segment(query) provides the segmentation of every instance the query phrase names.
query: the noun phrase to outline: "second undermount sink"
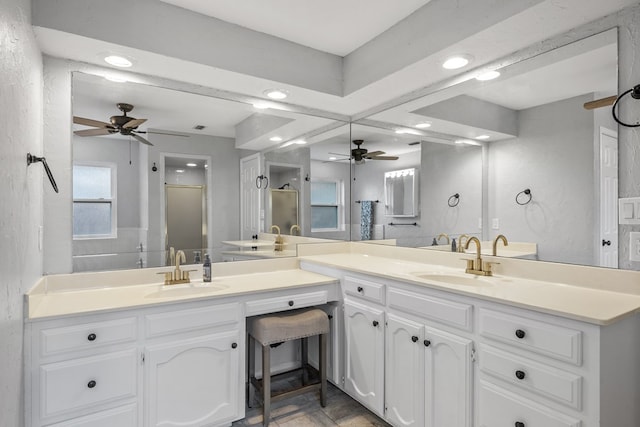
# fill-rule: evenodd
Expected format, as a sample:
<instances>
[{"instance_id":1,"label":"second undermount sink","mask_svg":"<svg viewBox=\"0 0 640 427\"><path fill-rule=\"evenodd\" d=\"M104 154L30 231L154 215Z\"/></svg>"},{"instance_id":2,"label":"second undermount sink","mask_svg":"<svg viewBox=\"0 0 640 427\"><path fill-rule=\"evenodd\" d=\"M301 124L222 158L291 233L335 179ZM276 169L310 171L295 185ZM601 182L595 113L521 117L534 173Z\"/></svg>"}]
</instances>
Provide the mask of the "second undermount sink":
<instances>
[{"instance_id":1,"label":"second undermount sink","mask_svg":"<svg viewBox=\"0 0 640 427\"><path fill-rule=\"evenodd\" d=\"M188 283L190 284L168 285L162 285L155 290L145 296L148 298L165 298L189 296L193 295L212 294L226 289L229 287L221 284L201 283Z\"/></svg>"},{"instance_id":2,"label":"second undermount sink","mask_svg":"<svg viewBox=\"0 0 640 427\"><path fill-rule=\"evenodd\" d=\"M418 278L431 281L440 282L454 285L478 287L485 286L490 286L494 284L489 280L481 276L443 273L433 273L418 272L411 274Z\"/></svg>"}]
</instances>

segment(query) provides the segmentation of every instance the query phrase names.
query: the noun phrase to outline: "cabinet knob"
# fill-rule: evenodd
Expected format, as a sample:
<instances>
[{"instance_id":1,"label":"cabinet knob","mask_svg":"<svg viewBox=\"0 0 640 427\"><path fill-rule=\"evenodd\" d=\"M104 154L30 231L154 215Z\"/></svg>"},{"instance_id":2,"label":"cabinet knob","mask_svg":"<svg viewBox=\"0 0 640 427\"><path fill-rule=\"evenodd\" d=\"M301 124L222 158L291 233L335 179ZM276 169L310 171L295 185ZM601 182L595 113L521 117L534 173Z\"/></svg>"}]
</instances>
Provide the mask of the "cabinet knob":
<instances>
[{"instance_id":1,"label":"cabinet knob","mask_svg":"<svg viewBox=\"0 0 640 427\"><path fill-rule=\"evenodd\" d=\"M231 344L232 349L238 348L237 347L237 342L236 344L235 342Z\"/></svg>"},{"instance_id":2,"label":"cabinet knob","mask_svg":"<svg viewBox=\"0 0 640 427\"><path fill-rule=\"evenodd\" d=\"M95 380L92 380L88 382L87 387L91 389L95 387L97 384Z\"/></svg>"},{"instance_id":3,"label":"cabinet knob","mask_svg":"<svg viewBox=\"0 0 640 427\"><path fill-rule=\"evenodd\" d=\"M524 330L518 329L515 332L516 337L520 339L523 339L525 337L526 333Z\"/></svg>"},{"instance_id":4,"label":"cabinet knob","mask_svg":"<svg viewBox=\"0 0 640 427\"><path fill-rule=\"evenodd\" d=\"M292 300L288 301L288 305L291 306L295 305L294 304L294 302L295 301Z\"/></svg>"},{"instance_id":5,"label":"cabinet knob","mask_svg":"<svg viewBox=\"0 0 640 427\"><path fill-rule=\"evenodd\" d=\"M379 323L377 320L374 320L372 323L373 326L376 327L380 324Z\"/></svg>"},{"instance_id":6,"label":"cabinet knob","mask_svg":"<svg viewBox=\"0 0 640 427\"><path fill-rule=\"evenodd\" d=\"M411 339L414 343L418 341L419 338L416 336L412 336Z\"/></svg>"},{"instance_id":7,"label":"cabinet knob","mask_svg":"<svg viewBox=\"0 0 640 427\"><path fill-rule=\"evenodd\" d=\"M525 427L525 424L523 422L517 421L519 422L515 422L515 427Z\"/></svg>"},{"instance_id":8,"label":"cabinet knob","mask_svg":"<svg viewBox=\"0 0 640 427\"><path fill-rule=\"evenodd\" d=\"M423 342L424 346L429 347L431 345L431 341L426 339Z\"/></svg>"},{"instance_id":9,"label":"cabinet knob","mask_svg":"<svg viewBox=\"0 0 640 427\"><path fill-rule=\"evenodd\" d=\"M516 378L520 380L522 380L524 379L526 375L524 371L518 370L515 373Z\"/></svg>"},{"instance_id":10,"label":"cabinet knob","mask_svg":"<svg viewBox=\"0 0 640 427\"><path fill-rule=\"evenodd\" d=\"M95 333L90 333L92 334L89 334L87 338L89 340L87 341L92 341L96 340L97 337Z\"/></svg>"},{"instance_id":11,"label":"cabinet knob","mask_svg":"<svg viewBox=\"0 0 640 427\"><path fill-rule=\"evenodd\" d=\"M357 289L358 292L361 293L363 292L363 288L360 286L358 286Z\"/></svg>"}]
</instances>

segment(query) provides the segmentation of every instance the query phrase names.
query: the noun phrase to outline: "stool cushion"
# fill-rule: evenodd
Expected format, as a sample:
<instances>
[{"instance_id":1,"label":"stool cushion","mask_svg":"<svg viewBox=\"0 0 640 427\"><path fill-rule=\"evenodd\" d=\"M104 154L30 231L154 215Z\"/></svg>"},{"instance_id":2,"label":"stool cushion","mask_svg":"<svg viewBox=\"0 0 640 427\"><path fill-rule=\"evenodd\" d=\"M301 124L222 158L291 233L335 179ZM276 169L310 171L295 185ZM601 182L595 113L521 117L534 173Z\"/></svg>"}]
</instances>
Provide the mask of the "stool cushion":
<instances>
[{"instance_id":1,"label":"stool cushion","mask_svg":"<svg viewBox=\"0 0 640 427\"><path fill-rule=\"evenodd\" d=\"M327 314L323 311L319 309L310 309L302 311L288 312L277 315L269 315L253 319L249 322L248 333L264 346L272 344L306 337L328 333L329 331L329 320Z\"/></svg>"}]
</instances>

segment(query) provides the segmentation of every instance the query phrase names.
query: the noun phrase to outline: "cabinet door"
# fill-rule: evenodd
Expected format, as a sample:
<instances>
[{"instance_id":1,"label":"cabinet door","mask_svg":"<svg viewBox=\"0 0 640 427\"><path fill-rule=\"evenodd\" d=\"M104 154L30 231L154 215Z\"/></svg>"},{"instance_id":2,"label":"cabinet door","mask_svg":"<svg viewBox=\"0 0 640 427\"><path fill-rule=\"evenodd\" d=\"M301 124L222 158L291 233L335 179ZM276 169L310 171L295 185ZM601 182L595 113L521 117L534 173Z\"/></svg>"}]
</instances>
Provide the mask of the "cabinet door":
<instances>
[{"instance_id":1,"label":"cabinet door","mask_svg":"<svg viewBox=\"0 0 640 427\"><path fill-rule=\"evenodd\" d=\"M382 309L373 308L347 300L345 300L345 318L346 344L345 391L378 415L383 416L384 403L383 399L384 381L384 313Z\"/></svg>"},{"instance_id":2,"label":"cabinet door","mask_svg":"<svg viewBox=\"0 0 640 427\"><path fill-rule=\"evenodd\" d=\"M146 376L145 403L148 426L201 426L215 424L236 419L239 415L239 404L242 400L238 394L242 380L239 369L244 346L240 344L238 331L230 331L149 347L146 352Z\"/></svg>"},{"instance_id":3,"label":"cabinet door","mask_svg":"<svg viewBox=\"0 0 640 427\"><path fill-rule=\"evenodd\" d=\"M424 426L424 358L423 325L389 313L387 319L386 346L385 375L385 394L386 418L395 426Z\"/></svg>"},{"instance_id":4,"label":"cabinet door","mask_svg":"<svg viewBox=\"0 0 640 427\"><path fill-rule=\"evenodd\" d=\"M471 427L472 384L472 341L468 339L441 331L430 327L425 327L425 372L425 427Z\"/></svg>"}]
</instances>

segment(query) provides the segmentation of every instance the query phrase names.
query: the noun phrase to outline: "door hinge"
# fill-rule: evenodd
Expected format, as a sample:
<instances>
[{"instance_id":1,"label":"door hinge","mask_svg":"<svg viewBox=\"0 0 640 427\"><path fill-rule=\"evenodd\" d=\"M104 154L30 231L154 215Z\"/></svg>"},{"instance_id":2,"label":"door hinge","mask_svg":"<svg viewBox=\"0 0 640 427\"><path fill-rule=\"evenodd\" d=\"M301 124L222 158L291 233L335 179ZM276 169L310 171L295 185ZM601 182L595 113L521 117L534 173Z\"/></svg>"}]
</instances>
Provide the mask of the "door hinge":
<instances>
[{"instance_id":1,"label":"door hinge","mask_svg":"<svg viewBox=\"0 0 640 427\"><path fill-rule=\"evenodd\" d=\"M145 355L143 351L141 354L141 363L144 364L145 360Z\"/></svg>"},{"instance_id":2,"label":"door hinge","mask_svg":"<svg viewBox=\"0 0 640 427\"><path fill-rule=\"evenodd\" d=\"M474 349L472 349L470 354L472 362L476 362L477 360L476 350Z\"/></svg>"},{"instance_id":3,"label":"door hinge","mask_svg":"<svg viewBox=\"0 0 640 427\"><path fill-rule=\"evenodd\" d=\"M344 386L345 382L345 378L343 375L341 378L342 385Z\"/></svg>"}]
</instances>

